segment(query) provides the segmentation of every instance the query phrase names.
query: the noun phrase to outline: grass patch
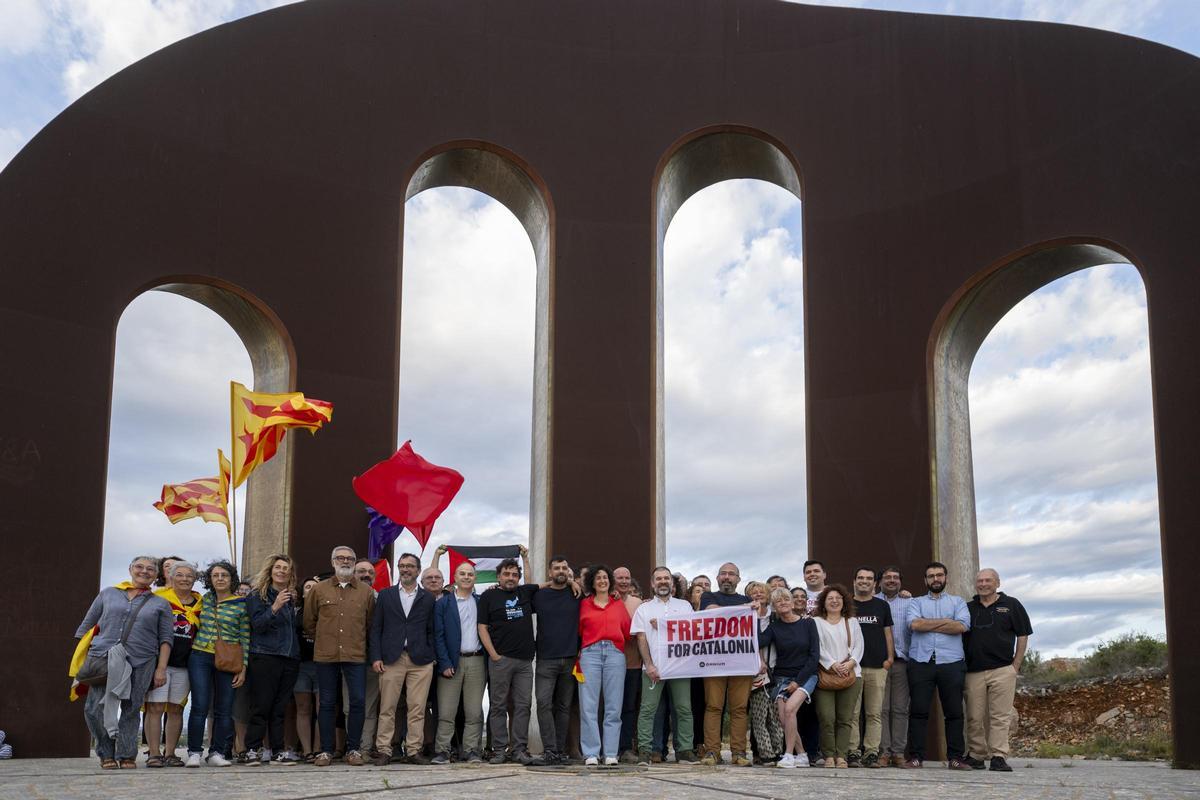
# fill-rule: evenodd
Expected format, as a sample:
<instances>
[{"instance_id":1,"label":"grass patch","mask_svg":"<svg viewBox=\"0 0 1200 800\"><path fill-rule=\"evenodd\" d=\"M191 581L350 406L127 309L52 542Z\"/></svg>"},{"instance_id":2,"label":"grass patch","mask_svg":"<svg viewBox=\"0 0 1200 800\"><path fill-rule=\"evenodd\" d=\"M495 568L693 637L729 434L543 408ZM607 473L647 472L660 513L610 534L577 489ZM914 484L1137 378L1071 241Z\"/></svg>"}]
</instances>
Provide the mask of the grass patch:
<instances>
[{"instance_id":1,"label":"grass patch","mask_svg":"<svg viewBox=\"0 0 1200 800\"><path fill-rule=\"evenodd\" d=\"M1027 683L1042 686L1064 686L1083 679L1115 676L1138 669L1165 669L1167 665L1167 645L1163 639L1143 633L1128 633L1102 643L1092 652L1082 659L1077 659L1067 665L1063 660L1046 659L1038 651L1029 651L1022 664L1020 673Z\"/></svg>"},{"instance_id":2,"label":"grass patch","mask_svg":"<svg viewBox=\"0 0 1200 800\"><path fill-rule=\"evenodd\" d=\"M1039 743L1037 747L1037 756L1041 758L1059 758L1077 756L1088 758L1108 757L1125 760L1142 761L1172 758L1172 741L1166 733L1153 733L1138 737L1123 737L1101 733L1080 744L1065 745L1048 742Z\"/></svg>"}]
</instances>

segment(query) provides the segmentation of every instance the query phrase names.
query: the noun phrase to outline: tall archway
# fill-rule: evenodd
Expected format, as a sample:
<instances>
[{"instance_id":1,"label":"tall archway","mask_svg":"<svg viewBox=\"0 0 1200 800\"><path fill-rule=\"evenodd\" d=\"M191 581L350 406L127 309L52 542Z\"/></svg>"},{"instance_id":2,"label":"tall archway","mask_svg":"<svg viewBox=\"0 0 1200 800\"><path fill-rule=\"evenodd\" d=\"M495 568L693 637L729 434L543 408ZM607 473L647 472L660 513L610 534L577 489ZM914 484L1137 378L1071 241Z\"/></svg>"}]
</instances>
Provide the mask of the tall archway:
<instances>
[{"instance_id":1,"label":"tall archway","mask_svg":"<svg viewBox=\"0 0 1200 800\"><path fill-rule=\"evenodd\" d=\"M655 273L655 484L656 519L652 563L666 563L666 522L667 488L666 484L665 317L665 246L667 231L683 204L703 189L725 181L740 179L753 179L773 184L789 192L799 201L801 194L801 182L795 162L777 141L757 130L734 126L723 126L697 132L684 138L673 147L661 162L656 176L655 193L656 268ZM803 482L795 491L805 493Z\"/></svg>"},{"instance_id":2,"label":"tall archway","mask_svg":"<svg viewBox=\"0 0 1200 800\"><path fill-rule=\"evenodd\" d=\"M992 329L974 357L969 382L972 450L980 566L998 569L1006 592L1021 598L1038 628L1031 646L1048 655L1081 655L1102 641L1133 632L1162 636L1165 628L1146 295L1139 272L1128 263L1090 267L1055 280L1019 301Z\"/></svg>"},{"instance_id":3,"label":"tall archway","mask_svg":"<svg viewBox=\"0 0 1200 800\"><path fill-rule=\"evenodd\" d=\"M472 189L496 200L516 217L532 244L535 268L534 291L532 410L529 506L529 536L532 570L539 576L544 573L545 561L553 542L548 527L550 464L550 352L551 330L550 306L553 250L552 209L547 190L531 169L512 153L483 142L456 142L437 148L425 157L414 170L406 191L406 203L424 191L444 187L458 187ZM400 374L400 415L404 416L404 364L402 355ZM405 429L400 435L405 439L413 432Z\"/></svg>"},{"instance_id":4,"label":"tall archway","mask_svg":"<svg viewBox=\"0 0 1200 800\"><path fill-rule=\"evenodd\" d=\"M981 273L946 305L930 338L931 453L933 553L950 568L952 591L967 596L973 595L972 578L978 567L978 541L968 388L971 366L984 339L1006 313L1031 293L1065 275L1102 264L1130 264L1131 260L1110 243L1068 241L1032 248Z\"/></svg>"},{"instance_id":5,"label":"tall archway","mask_svg":"<svg viewBox=\"0 0 1200 800\"><path fill-rule=\"evenodd\" d=\"M281 323L268 308L240 288L206 279L181 276L160 281L135 295L142 298L149 291L165 292L189 299L209 309L228 324L241 342L250 361L250 376L240 376L233 370L212 377L227 388L229 379L250 380L255 391L282 392L294 390L295 355L289 338ZM240 528L237 557L239 566L255 565L272 552L289 551L291 544L291 450L285 438L274 458L254 471L244 487L244 509L237 509L243 522ZM227 400L214 411L225 420L224 434L212 442L212 449L220 448L230 452ZM172 353L163 353L164 358L186 359L189 343L185 338L174 342ZM202 470L199 474L164 474L159 483L182 481L210 473ZM187 425L191 408L179 406L177 425ZM215 471L216 454L212 453L211 471Z\"/></svg>"}]
</instances>

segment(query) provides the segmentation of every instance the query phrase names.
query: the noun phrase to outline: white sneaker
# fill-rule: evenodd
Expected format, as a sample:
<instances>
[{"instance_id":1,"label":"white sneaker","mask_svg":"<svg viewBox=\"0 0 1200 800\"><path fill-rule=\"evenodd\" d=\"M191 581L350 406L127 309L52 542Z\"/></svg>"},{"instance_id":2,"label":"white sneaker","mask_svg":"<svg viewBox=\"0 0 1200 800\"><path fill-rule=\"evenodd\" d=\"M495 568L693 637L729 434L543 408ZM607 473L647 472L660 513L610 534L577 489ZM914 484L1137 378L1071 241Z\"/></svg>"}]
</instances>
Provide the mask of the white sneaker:
<instances>
[{"instance_id":1,"label":"white sneaker","mask_svg":"<svg viewBox=\"0 0 1200 800\"><path fill-rule=\"evenodd\" d=\"M776 765L779 768L785 768L790 769L795 767L795 763L793 755L790 753L785 753L778 761Z\"/></svg>"},{"instance_id":2,"label":"white sneaker","mask_svg":"<svg viewBox=\"0 0 1200 800\"><path fill-rule=\"evenodd\" d=\"M189 753L185 766L189 768L199 768L202 763L202 758L200 753Z\"/></svg>"},{"instance_id":3,"label":"white sneaker","mask_svg":"<svg viewBox=\"0 0 1200 800\"><path fill-rule=\"evenodd\" d=\"M604 759L604 766L617 766L619 762L616 757L609 756Z\"/></svg>"},{"instance_id":4,"label":"white sneaker","mask_svg":"<svg viewBox=\"0 0 1200 800\"><path fill-rule=\"evenodd\" d=\"M806 753L801 753L793 756L793 766L799 768L806 768L810 766L808 757Z\"/></svg>"},{"instance_id":5,"label":"white sneaker","mask_svg":"<svg viewBox=\"0 0 1200 800\"><path fill-rule=\"evenodd\" d=\"M218 767L228 767L232 765L232 762L219 753L210 753L206 760L209 766Z\"/></svg>"},{"instance_id":6,"label":"white sneaker","mask_svg":"<svg viewBox=\"0 0 1200 800\"><path fill-rule=\"evenodd\" d=\"M598 757L592 756L586 758L585 762L585 766L598 766L599 762Z\"/></svg>"}]
</instances>

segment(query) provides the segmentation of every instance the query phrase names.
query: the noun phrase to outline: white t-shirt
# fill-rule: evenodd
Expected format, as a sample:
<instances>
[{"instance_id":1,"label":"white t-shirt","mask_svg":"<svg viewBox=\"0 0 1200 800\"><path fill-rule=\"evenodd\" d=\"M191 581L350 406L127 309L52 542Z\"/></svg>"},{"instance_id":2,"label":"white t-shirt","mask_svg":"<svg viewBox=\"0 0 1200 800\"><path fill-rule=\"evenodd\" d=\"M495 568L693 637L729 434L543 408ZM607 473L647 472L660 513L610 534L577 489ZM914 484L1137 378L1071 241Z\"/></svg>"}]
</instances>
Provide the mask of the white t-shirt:
<instances>
[{"instance_id":1,"label":"white t-shirt","mask_svg":"<svg viewBox=\"0 0 1200 800\"><path fill-rule=\"evenodd\" d=\"M631 636L640 633L645 634L649 653L656 663L658 654L656 649L659 635L663 628L663 620L669 616L694 613L691 604L679 598L669 597L665 603L656 596L638 606L632 618L630 629ZM653 619L658 620L658 628L653 628L649 622ZM643 670L647 667L643 663Z\"/></svg>"}]
</instances>

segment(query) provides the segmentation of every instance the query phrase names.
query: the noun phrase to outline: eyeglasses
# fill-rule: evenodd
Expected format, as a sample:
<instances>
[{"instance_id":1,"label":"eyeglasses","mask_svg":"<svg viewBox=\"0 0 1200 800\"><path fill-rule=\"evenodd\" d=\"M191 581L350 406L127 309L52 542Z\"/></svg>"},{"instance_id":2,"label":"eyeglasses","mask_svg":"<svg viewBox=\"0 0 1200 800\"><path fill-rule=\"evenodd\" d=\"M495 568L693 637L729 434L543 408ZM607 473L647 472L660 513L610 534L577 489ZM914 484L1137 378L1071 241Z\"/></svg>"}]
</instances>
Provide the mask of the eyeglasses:
<instances>
[{"instance_id":1,"label":"eyeglasses","mask_svg":"<svg viewBox=\"0 0 1200 800\"><path fill-rule=\"evenodd\" d=\"M352 556L334 556L333 561L345 563L353 563L357 560Z\"/></svg>"}]
</instances>

